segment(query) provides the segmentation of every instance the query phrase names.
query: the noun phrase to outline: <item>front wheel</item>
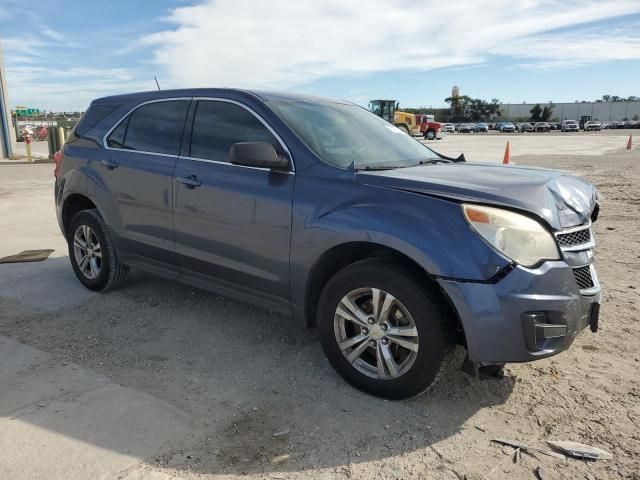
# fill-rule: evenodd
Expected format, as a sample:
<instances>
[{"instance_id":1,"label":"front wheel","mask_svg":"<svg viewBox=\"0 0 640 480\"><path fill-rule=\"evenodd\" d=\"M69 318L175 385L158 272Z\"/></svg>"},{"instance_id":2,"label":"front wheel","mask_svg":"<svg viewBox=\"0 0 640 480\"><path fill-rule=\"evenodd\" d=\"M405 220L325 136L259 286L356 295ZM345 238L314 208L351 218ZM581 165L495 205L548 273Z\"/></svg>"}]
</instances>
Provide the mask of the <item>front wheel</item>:
<instances>
[{"instance_id":1,"label":"front wheel","mask_svg":"<svg viewBox=\"0 0 640 480\"><path fill-rule=\"evenodd\" d=\"M425 134L425 138L428 140L433 140L436 138L436 134L435 131L431 130L428 130Z\"/></svg>"},{"instance_id":2,"label":"front wheel","mask_svg":"<svg viewBox=\"0 0 640 480\"><path fill-rule=\"evenodd\" d=\"M451 312L436 290L429 288L419 276L387 259L373 258L363 260L347 266L332 277L322 292L317 313L320 338L323 349L333 367L351 385L370 394L391 399L405 399L422 393L436 382L444 368L453 343L450 328L452 324Z\"/></svg>"}]
</instances>

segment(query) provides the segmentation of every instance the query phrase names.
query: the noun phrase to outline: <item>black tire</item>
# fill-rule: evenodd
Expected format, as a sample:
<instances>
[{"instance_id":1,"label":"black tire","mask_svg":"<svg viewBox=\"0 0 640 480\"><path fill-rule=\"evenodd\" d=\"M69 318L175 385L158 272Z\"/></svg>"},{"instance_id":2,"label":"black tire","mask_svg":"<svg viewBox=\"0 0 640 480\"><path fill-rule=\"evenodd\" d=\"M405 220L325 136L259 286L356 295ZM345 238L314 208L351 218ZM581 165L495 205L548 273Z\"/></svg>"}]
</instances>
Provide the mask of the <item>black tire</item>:
<instances>
[{"instance_id":1,"label":"black tire","mask_svg":"<svg viewBox=\"0 0 640 480\"><path fill-rule=\"evenodd\" d=\"M432 130L429 130L425 132L424 138L427 140L434 140L436 137L436 132Z\"/></svg>"},{"instance_id":2,"label":"black tire","mask_svg":"<svg viewBox=\"0 0 640 480\"><path fill-rule=\"evenodd\" d=\"M370 258L348 265L332 277L325 287L321 295L318 307L317 316L320 339L324 351L330 363L341 376L351 385L367 393L384 398L396 400L409 398L423 393L435 384L447 366L454 344L452 327L455 323L451 311L438 290L429 286L426 279L401 266L395 261L383 258ZM362 287L377 288L394 296L410 313L418 333L419 347L413 362L403 374L397 377L384 379L368 376L356 369L347 359L339 347L334 330L334 319L338 305L346 294Z\"/></svg>"},{"instance_id":3,"label":"black tire","mask_svg":"<svg viewBox=\"0 0 640 480\"><path fill-rule=\"evenodd\" d=\"M78 212L71 220L67 234L67 240L71 264L78 279L86 288L96 291L107 291L121 287L126 281L129 271L129 267L119 262L108 230L102 218L95 208ZM101 257L99 272L95 278L90 278L80 270L74 250L74 234L83 226L88 226L95 235L100 245Z\"/></svg>"}]
</instances>

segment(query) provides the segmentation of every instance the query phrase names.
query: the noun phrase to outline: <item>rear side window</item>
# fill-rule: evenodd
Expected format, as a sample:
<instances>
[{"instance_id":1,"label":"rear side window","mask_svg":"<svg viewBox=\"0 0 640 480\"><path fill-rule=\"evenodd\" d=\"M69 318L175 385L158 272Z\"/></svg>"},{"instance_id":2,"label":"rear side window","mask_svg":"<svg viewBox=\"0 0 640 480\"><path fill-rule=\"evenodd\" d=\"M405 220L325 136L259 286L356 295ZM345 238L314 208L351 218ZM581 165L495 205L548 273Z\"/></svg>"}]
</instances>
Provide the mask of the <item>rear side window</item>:
<instances>
[{"instance_id":1,"label":"rear side window","mask_svg":"<svg viewBox=\"0 0 640 480\"><path fill-rule=\"evenodd\" d=\"M124 148L124 139L129 120L129 117L124 119L110 135L108 138L107 143L110 148Z\"/></svg>"},{"instance_id":2,"label":"rear side window","mask_svg":"<svg viewBox=\"0 0 640 480\"><path fill-rule=\"evenodd\" d=\"M156 102L143 105L135 110L114 129L107 139L107 145L112 148L122 148L130 150L174 155L178 155L182 132L189 102L185 100L173 100L169 101Z\"/></svg>"},{"instance_id":3,"label":"rear side window","mask_svg":"<svg viewBox=\"0 0 640 480\"><path fill-rule=\"evenodd\" d=\"M251 112L240 106L232 103L216 101L199 101L197 107L193 126L190 153L191 157L227 162L230 149L233 144L239 142L253 142L260 141L269 143L273 145L277 153L281 155L285 153L279 142L266 126L259 121Z\"/></svg>"},{"instance_id":4,"label":"rear side window","mask_svg":"<svg viewBox=\"0 0 640 480\"><path fill-rule=\"evenodd\" d=\"M75 133L79 136L83 135L105 118L119 107L119 104L98 104L100 105L91 104L88 109L81 118L75 129Z\"/></svg>"}]
</instances>

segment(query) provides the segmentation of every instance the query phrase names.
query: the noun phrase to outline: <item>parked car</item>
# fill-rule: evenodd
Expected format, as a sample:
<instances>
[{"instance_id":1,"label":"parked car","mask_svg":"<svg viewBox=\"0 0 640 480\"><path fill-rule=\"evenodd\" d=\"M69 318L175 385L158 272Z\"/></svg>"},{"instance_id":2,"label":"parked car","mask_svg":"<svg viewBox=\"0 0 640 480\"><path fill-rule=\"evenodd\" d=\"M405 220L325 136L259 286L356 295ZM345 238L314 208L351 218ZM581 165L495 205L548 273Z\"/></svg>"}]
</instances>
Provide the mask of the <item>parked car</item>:
<instances>
[{"instance_id":1,"label":"parked car","mask_svg":"<svg viewBox=\"0 0 640 480\"><path fill-rule=\"evenodd\" d=\"M513 123L509 122L502 122L499 127L499 131L505 133L514 132L516 131L516 127Z\"/></svg>"},{"instance_id":2,"label":"parked car","mask_svg":"<svg viewBox=\"0 0 640 480\"><path fill-rule=\"evenodd\" d=\"M533 125L529 123L525 122L526 123L521 123L517 125L517 130L522 133L527 132L533 132L534 130Z\"/></svg>"},{"instance_id":3,"label":"parked car","mask_svg":"<svg viewBox=\"0 0 640 480\"><path fill-rule=\"evenodd\" d=\"M557 130L561 130L561 123L559 122L552 122L548 125L550 125L550 130L556 131Z\"/></svg>"},{"instance_id":4,"label":"parked car","mask_svg":"<svg viewBox=\"0 0 640 480\"><path fill-rule=\"evenodd\" d=\"M450 123L445 123L443 129L444 132L447 133L453 133L455 132L455 128L454 124Z\"/></svg>"},{"instance_id":5,"label":"parked car","mask_svg":"<svg viewBox=\"0 0 640 480\"><path fill-rule=\"evenodd\" d=\"M625 121L619 121L615 122L615 128L619 129L623 129L626 128L626 124Z\"/></svg>"},{"instance_id":6,"label":"parked car","mask_svg":"<svg viewBox=\"0 0 640 480\"><path fill-rule=\"evenodd\" d=\"M47 140L48 134L48 126L44 125L41 125L36 127L33 133L33 136L34 140L40 141Z\"/></svg>"},{"instance_id":7,"label":"parked car","mask_svg":"<svg viewBox=\"0 0 640 480\"><path fill-rule=\"evenodd\" d=\"M549 132L551 128L550 124L546 122L536 122L533 126L533 130L536 132Z\"/></svg>"},{"instance_id":8,"label":"parked car","mask_svg":"<svg viewBox=\"0 0 640 480\"><path fill-rule=\"evenodd\" d=\"M475 132L480 133L488 133L489 128L488 124L484 123L477 123L475 126Z\"/></svg>"},{"instance_id":9,"label":"parked car","mask_svg":"<svg viewBox=\"0 0 640 480\"><path fill-rule=\"evenodd\" d=\"M615 128L615 122L604 122L602 126L603 129L608 129Z\"/></svg>"},{"instance_id":10,"label":"parked car","mask_svg":"<svg viewBox=\"0 0 640 480\"><path fill-rule=\"evenodd\" d=\"M589 120L584 123L584 131L601 131L602 129L602 123L599 121L593 120Z\"/></svg>"},{"instance_id":11,"label":"parked car","mask_svg":"<svg viewBox=\"0 0 640 480\"><path fill-rule=\"evenodd\" d=\"M578 132L579 130L579 125L577 121L573 120L565 120L562 122L561 131L564 132Z\"/></svg>"},{"instance_id":12,"label":"parked car","mask_svg":"<svg viewBox=\"0 0 640 480\"><path fill-rule=\"evenodd\" d=\"M599 210L595 186L563 172L490 164L469 164L440 155L370 112L350 103L302 96L226 89L194 89L146 92L95 99L68 138L61 155L56 156L55 200L58 223L67 241L71 266L79 281L90 290L104 291L123 286L131 268L137 268L282 312L318 329L320 341L329 361L347 382L366 392L395 400L424 392L442 374L456 340L467 348L469 360L477 367L545 358L567 349L587 324L596 331L602 292L594 269L592 225Z\"/></svg>"},{"instance_id":13,"label":"parked car","mask_svg":"<svg viewBox=\"0 0 640 480\"><path fill-rule=\"evenodd\" d=\"M466 124L461 124L458 129L459 133L475 133L475 126L474 124L464 123Z\"/></svg>"}]
</instances>

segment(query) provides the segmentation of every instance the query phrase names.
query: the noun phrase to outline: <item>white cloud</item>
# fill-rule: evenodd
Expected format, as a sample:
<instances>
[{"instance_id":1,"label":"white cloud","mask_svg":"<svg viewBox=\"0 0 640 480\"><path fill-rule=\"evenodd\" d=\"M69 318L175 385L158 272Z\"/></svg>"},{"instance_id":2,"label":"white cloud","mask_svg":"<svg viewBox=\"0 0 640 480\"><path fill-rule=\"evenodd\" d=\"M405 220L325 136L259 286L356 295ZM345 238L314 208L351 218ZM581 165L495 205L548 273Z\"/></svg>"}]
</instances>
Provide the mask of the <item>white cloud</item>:
<instances>
[{"instance_id":1,"label":"white cloud","mask_svg":"<svg viewBox=\"0 0 640 480\"><path fill-rule=\"evenodd\" d=\"M58 43L65 44L66 42L65 38L63 34L45 25L38 25L38 30L42 35L51 40Z\"/></svg>"},{"instance_id":2,"label":"white cloud","mask_svg":"<svg viewBox=\"0 0 640 480\"><path fill-rule=\"evenodd\" d=\"M154 88L153 80L144 81L136 80L129 70L121 68L72 68L60 69L43 66L25 65L8 67L6 71L8 83L11 87L9 92L12 105L23 104L54 111L84 110L89 103L95 98L126 91L149 90Z\"/></svg>"},{"instance_id":3,"label":"white cloud","mask_svg":"<svg viewBox=\"0 0 640 480\"><path fill-rule=\"evenodd\" d=\"M527 61L519 66L535 69L552 69L572 67L577 67L604 60L635 60L640 59L640 33L637 27L627 30L611 29L604 33L596 32L591 29L587 29L566 33L560 33L540 35L535 37L518 39L512 42L506 47L496 47L491 53L516 56Z\"/></svg>"},{"instance_id":4,"label":"white cloud","mask_svg":"<svg viewBox=\"0 0 640 480\"><path fill-rule=\"evenodd\" d=\"M637 0L589 1L584 0L546 1L480 0L449 2L435 2L404 0L367 0L363 1L317 0L311 2L291 0L272 0L265 2L246 0L207 0L198 5L176 8L166 20L174 27L146 37L142 40L154 49L154 60L166 69L171 84L183 86L285 87L306 83L326 76L400 70L423 70L483 63L489 54L513 56L530 59L530 64L541 62L577 62L598 61L613 58L639 58L640 38L636 35L626 39L626 44L611 51L613 41L598 36L595 44L588 42L567 46L565 33L536 39L541 33L622 15L640 12L640 4Z\"/></svg>"}]
</instances>

